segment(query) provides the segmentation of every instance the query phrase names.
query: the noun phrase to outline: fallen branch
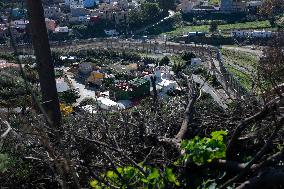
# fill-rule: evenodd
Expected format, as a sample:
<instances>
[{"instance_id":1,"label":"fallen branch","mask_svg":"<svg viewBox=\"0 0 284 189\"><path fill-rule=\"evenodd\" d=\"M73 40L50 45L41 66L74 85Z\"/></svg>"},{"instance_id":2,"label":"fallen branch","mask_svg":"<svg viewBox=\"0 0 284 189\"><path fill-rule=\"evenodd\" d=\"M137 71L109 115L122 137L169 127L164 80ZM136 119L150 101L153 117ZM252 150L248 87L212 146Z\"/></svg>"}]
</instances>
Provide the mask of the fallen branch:
<instances>
[{"instance_id":1,"label":"fallen branch","mask_svg":"<svg viewBox=\"0 0 284 189\"><path fill-rule=\"evenodd\" d=\"M127 159L127 161L137 168L145 175L146 175L146 173L143 168L139 165L133 160L124 153L121 149L117 149L112 147L107 144L106 143L95 140L90 139L86 138L76 135L76 137L77 137L84 140L94 143L98 145L106 148L110 150L112 150L119 153L126 159Z\"/></svg>"},{"instance_id":2,"label":"fallen branch","mask_svg":"<svg viewBox=\"0 0 284 189\"><path fill-rule=\"evenodd\" d=\"M260 159L271 144L275 136L279 130L283 126L284 122L284 117L280 117L282 118L277 122L272 134L271 135L266 143L263 147L256 155L246 166L243 171L238 174L238 175L233 178L229 180L220 187L221 188L225 188L233 183L237 181L241 178L251 169L252 165Z\"/></svg>"},{"instance_id":3,"label":"fallen branch","mask_svg":"<svg viewBox=\"0 0 284 189\"><path fill-rule=\"evenodd\" d=\"M281 151L269 157L265 160L258 164L253 165L251 168L253 171L256 171L262 168L267 166L271 166L277 164L279 161L284 159L284 147Z\"/></svg>"},{"instance_id":4,"label":"fallen branch","mask_svg":"<svg viewBox=\"0 0 284 189\"><path fill-rule=\"evenodd\" d=\"M237 189L261 189L274 188L284 186L284 172L282 171L274 170L270 170L268 171L263 173L259 175L248 180L236 188Z\"/></svg>"},{"instance_id":5,"label":"fallen branch","mask_svg":"<svg viewBox=\"0 0 284 189\"><path fill-rule=\"evenodd\" d=\"M12 129L10 124L6 121L4 121L1 119L0 119L3 124L7 126L7 127L6 131L2 134L0 138L5 138Z\"/></svg>"},{"instance_id":6,"label":"fallen branch","mask_svg":"<svg viewBox=\"0 0 284 189\"><path fill-rule=\"evenodd\" d=\"M207 78L204 82L199 88L200 89L197 90L195 86L191 85L191 83L189 80L189 76L188 76L184 74L183 77L187 78L188 82L188 87L189 91L188 98L189 96L189 101L185 111L185 115L180 129L176 136L175 137L175 141L179 143L180 143L182 139L184 139L185 136L188 130L188 126L190 121L193 118L194 106L197 101L200 97L202 93L201 92L202 88L209 78ZM199 92L197 92L198 90Z\"/></svg>"},{"instance_id":7,"label":"fallen branch","mask_svg":"<svg viewBox=\"0 0 284 189\"><path fill-rule=\"evenodd\" d=\"M240 137L241 133L246 127L246 126L256 122L262 120L270 113L274 110L276 109L276 103L278 102L278 98L269 102L261 111L250 117L245 119L246 120L241 121L235 130L228 145L227 146L227 150L226 155L227 159L232 159L232 157L234 154L234 149L239 137Z\"/></svg>"},{"instance_id":8,"label":"fallen branch","mask_svg":"<svg viewBox=\"0 0 284 189\"><path fill-rule=\"evenodd\" d=\"M190 99L185 111L185 116L180 129L178 133L175 137L175 138L177 142L181 142L182 139L184 139L186 132L187 134L188 128L189 123L193 116L194 106L195 102L196 103L198 96L195 94L193 94L191 99Z\"/></svg>"}]
</instances>

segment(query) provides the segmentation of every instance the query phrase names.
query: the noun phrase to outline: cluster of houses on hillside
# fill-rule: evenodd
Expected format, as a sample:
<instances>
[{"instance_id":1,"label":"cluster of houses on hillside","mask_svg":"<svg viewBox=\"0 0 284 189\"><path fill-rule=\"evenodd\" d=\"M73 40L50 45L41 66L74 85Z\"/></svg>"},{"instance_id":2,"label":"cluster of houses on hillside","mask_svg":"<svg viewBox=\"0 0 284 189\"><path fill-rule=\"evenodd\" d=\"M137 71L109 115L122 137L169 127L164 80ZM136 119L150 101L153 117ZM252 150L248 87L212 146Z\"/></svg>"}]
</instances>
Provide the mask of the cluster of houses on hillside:
<instances>
[{"instance_id":1,"label":"cluster of houses on hillside","mask_svg":"<svg viewBox=\"0 0 284 189\"><path fill-rule=\"evenodd\" d=\"M96 98L101 108L107 110L113 110L122 109L134 106L138 104L140 100L150 95L154 95L156 90L158 96L162 98L171 92L179 89L177 82L174 79L174 73L170 66L161 66L153 64L145 64L144 62L132 63L119 70L113 70L110 66L102 67L94 65L93 63L86 62L79 64L76 68L71 71L80 83L82 83L91 90L96 91L96 95L92 98ZM116 76L122 74L126 77L121 78ZM155 84L153 87L153 81Z\"/></svg>"},{"instance_id":2,"label":"cluster of houses on hillside","mask_svg":"<svg viewBox=\"0 0 284 189\"><path fill-rule=\"evenodd\" d=\"M208 12L209 11L215 12L215 11L227 13L238 12L244 12L250 10L255 10L262 5L262 0L253 0L249 1L239 0L221 0L220 5L211 5L207 2L209 1L201 0L181 0L181 2L176 9L184 13L200 12L204 11Z\"/></svg>"},{"instance_id":3,"label":"cluster of houses on hillside","mask_svg":"<svg viewBox=\"0 0 284 189\"><path fill-rule=\"evenodd\" d=\"M58 0L57 4L51 5L45 5L44 10L45 21L48 31L55 33L68 33L70 30L67 25L74 24L90 24L94 25L101 20L109 20L113 22L118 25L128 23L129 19L129 11L132 9L140 9L140 4L135 1L128 2L128 0L100 0L102 1L94 0ZM22 38L27 33L29 21L26 20L27 16L27 9L15 8L11 12L13 20L11 24L12 32L15 38ZM8 34L8 18L9 12L7 9L7 14L0 15L0 38L2 38ZM111 32L106 31L106 35Z\"/></svg>"},{"instance_id":4,"label":"cluster of houses on hillside","mask_svg":"<svg viewBox=\"0 0 284 189\"><path fill-rule=\"evenodd\" d=\"M73 23L80 22L97 22L99 18L100 19L110 20L116 23L116 24L127 23L129 19L128 15L129 11L129 10L139 8L139 4L135 1L129 2L126 0L115 0L117 1L111 0L98 1L92 0L65 0L63 7L64 8L70 9L70 13L68 16L68 20ZM91 9L89 8L95 6L95 4L97 8Z\"/></svg>"},{"instance_id":5,"label":"cluster of houses on hillside","mask_svg":"<svg viewBox=\"0 0 284 189\"><path fill-rule=\"evenodd\" d=\"M130 1L126 0L56 0L54 4L49 3L44 5L44 13L46 25L49 32L56 33L70 33L70 24L96 25L101 20L108 20L118 25L128 24L129 20L129 11L135 9L140 10L140 2L135 0ZM220 5L211 5L205 0L181 0L179 5L177 6L177 10L185 13L205 11L222 12L232 13L233 12L243 12L249 9L256 9L262 5L262 0L254 0L250 1L238 0L221 0ZM27 15L27 9L15 8L12 11L8 10L6 16L0 14L0 38L3 38L8 35L8 31L7 27L8 23L8 13L11 14L13 20L11 24L12 33L16 39L24 39L29 23L26 19ZM105 35L114 35L118 34L115 30L105 30Z\"/></svg>"}]
</instances>

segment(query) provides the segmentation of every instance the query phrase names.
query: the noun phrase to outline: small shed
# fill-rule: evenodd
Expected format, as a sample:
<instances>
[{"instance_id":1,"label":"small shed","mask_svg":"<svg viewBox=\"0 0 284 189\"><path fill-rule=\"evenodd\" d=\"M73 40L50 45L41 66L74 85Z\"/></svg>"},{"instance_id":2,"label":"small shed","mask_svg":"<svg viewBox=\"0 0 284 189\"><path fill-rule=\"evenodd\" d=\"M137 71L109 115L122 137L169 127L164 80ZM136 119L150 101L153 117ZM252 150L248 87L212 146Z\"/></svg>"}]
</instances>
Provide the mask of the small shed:
<instances>
[{"instance_id":1,"label":"small shed","mask_svg":"<svg viewBox=\"0 0 284 189\"><path fill-rule=\"evenodd\" d=\"M104 110L118 110L119 108L119 107L118 103L107 98L101 97L100 96L97 100L97 102L100 108Z\"/></svg>"},{"instance_id":2,"label":"small shed","mask_svg":"<svg viewBox=\"0 0 284 189\"><path fill-rule=\"evenodd\" d=\"M65 82L64 78L58 78L60 79L56 79L56 84L57 92L61 93L69 90L70 88L67 82Z\"/></svg>"},{"instance_id":3,"label":"small shed","mask_svg":"<svg viewBox=\"0 0 284 189\"><path fill-rule=\"evenodd\" d=\"M157 84L157 85L161 87L161 89L163 92L167 92L173 90L175 90L178 86L176 81L170 80L162 80L162 81Z\"/></svg>"},{"instance_id":4,"label":"small shed","mask_svg":"<svg viewBox=\"0 0 284 189\"><path fill-rule=\"evenodd\" d=\"M79 72L82 74L86 75L90 74L93 70L93 64L88 62L83 63L79 64Z\"/></svg>"}]
</instances>

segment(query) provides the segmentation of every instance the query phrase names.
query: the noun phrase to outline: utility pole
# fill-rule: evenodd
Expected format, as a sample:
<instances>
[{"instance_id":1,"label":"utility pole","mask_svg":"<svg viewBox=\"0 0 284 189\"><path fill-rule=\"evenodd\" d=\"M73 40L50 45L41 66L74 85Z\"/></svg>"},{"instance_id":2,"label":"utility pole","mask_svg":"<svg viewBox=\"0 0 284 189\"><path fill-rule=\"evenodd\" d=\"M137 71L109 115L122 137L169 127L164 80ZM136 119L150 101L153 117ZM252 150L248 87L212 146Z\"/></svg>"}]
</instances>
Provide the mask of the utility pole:
<instances>
[{"instance_id":1,"label":"utility pole","mask_svg":"<svg viewBox=\"0 0 284 189\"><path fill-rule=\"evenodd\" d=\"M28 11L29 20L32 36L33 45L37 62L37 69L38 71L42 95L43 107L48 116L50 122L53 127L58 129L61 124L61 115L58 96L56 85L54 67L48 38L47 29L45 23L44 12L41 0L26 0Z\"/></svg>"}]
</instances>

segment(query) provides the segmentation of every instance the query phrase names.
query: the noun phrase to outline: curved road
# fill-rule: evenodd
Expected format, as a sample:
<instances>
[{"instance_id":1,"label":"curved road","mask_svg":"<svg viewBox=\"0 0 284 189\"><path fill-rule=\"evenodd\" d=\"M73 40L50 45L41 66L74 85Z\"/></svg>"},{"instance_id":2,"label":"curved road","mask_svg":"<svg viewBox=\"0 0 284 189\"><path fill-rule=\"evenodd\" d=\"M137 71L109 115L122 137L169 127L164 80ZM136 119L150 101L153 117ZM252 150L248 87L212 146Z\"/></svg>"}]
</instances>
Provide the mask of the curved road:
<instances>
[{"instance_id":1,"label":"curved road","mask_svg":"<svg viewBox=\"0 0 284 189\"><path fill-rule=\"evenodd\" d=\"M227 98L226 94L221 94L213 87L201 77L197 75L192 75L192 79L195 80L193 81L202 85L203 85L201 89L202 89L202 91L211 95L211 96L217 104L218 103L223 109L227 109L228 107L226 103L227 99L228 101L228 96Z\"/></svg>"}]
</instances>

